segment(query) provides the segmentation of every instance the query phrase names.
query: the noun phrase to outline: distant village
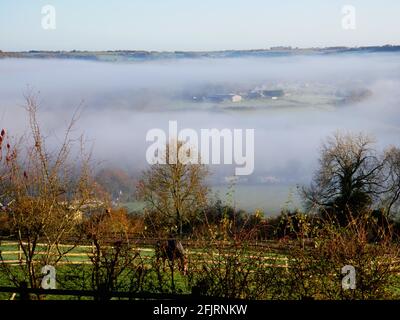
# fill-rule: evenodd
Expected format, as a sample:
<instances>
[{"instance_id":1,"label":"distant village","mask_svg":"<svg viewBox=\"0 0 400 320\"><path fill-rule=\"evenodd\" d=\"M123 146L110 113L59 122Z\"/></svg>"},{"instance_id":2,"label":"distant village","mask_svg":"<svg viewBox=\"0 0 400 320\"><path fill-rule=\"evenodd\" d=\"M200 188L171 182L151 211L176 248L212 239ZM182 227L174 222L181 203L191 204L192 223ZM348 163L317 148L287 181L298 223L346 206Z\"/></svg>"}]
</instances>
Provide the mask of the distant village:
<instances>
[{"instance_id":1,"label":"distant village","mask_svg":"<svg viewBox=\"0 0 400 320\"><path fill-rule=\"evenodd\" d=\"M191 97L192 101L197 102L205 102L216 103L231 102L236 103L240 102L244 100L267 99L277 100L285 95L285 91L280 89L272 90L257 89L244 93L213 94L207 95L196 95Z\"/></svg>"},{"instance_id":2,"label":"distant village","mask_svg":"<svg viewBox=\"0 0 400 320\"><path fill-rule=\"evenodd\" d=\"M196 103L212 103L217 104L228 103L239 104L244 101L271 100L284 100L291 103L302 102L312 105L314 101L309 99L320 97L327 99L328 103L334 106L339 106L351 103L357 103L368 98L373 94L370 90L362 87L348 88L341 88L332 84L313 82L302 83L292 82L279 82L277 83L265 84L246 90L242 89L228 88L221 86L208 86L195 92L188 91L184 93L183 98L186 101L190 101ZM315 100L316 102L321 104L321 100Z\"/></svg>"}]
</instances>

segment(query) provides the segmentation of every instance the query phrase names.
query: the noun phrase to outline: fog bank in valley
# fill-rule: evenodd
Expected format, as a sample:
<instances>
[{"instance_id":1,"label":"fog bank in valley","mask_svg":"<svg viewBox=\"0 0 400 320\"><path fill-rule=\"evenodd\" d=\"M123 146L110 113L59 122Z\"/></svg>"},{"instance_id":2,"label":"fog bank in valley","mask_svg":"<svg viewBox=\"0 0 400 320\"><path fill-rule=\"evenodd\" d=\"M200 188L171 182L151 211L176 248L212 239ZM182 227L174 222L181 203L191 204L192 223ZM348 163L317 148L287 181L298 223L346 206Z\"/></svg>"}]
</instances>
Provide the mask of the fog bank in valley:
<instances>
[{"instance_id":1,"label":"fog bank in valley","mask_svg":"<svg viewBox=\"0 0 400 320\"><path fill-rule=\"evenodd\" d=\"M73 112L81 104L82 113L75 132L82 132L94 146L94 157L106 166L118 166L138 174L147 166L145 152L149 144L145 139L147 131L153 128L161 128L167 131L169 120L177 120L179 129L190 128L197 130L204 128L255 129L255 170L252 176L245 177L240 181L236 194L239 204L247 208L263 207L273 210L283 205L289 189L297 184L308 183L317 164L319 147L323 139L337 130L368 133L377 139L379 149L391 144L400 145L400 55L378 54L350 55L302 56L278 58L171 60L123 64L57 60L38 60L6 59L0 60L0 124L15 136L27 131L26 115L23 109L23 94L30 90L39 93L40 111L40 120L51 142L56 143ZM186 97L199 91L244 92L260 86L285 89L289 85L298 85L308 88L321 85L338 92L363 88L372 94L360 101L349 102L328 107L315 104L311 106L287 107L241 110L198 107ZM233 174L233 168L226 166L213 166L212 185L225 185L225 177ZM249 196L240 187L252 187L261 185L259 197ZM279 195L274 194L279 188Z\"/></svg>"}]
</instances>

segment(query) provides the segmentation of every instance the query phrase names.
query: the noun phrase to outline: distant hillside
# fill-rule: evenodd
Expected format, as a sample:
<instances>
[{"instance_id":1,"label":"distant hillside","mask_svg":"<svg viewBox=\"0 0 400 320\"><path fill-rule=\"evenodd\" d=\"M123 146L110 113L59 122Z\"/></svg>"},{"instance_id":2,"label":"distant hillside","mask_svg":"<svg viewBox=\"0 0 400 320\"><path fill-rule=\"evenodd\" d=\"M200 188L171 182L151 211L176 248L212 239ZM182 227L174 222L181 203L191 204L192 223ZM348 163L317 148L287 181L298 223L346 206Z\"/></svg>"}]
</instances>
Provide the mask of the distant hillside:
<instances>
[{"instance_id":1,"label":"distant hillside","mask_svg":"<svg viewBox=\"0 0 400 320\"><path fill-rule=\"evenodd\" d=\"M218 58L262 57L290 56L293 55L325 55L349 53L357 53L400 52L400 46L385 45L387 46L374 46L353 48L349 47L308 48L304 49L285 47L275 47L270 49L248 50L207 51L202 52L190 51L161 52L155 51L138 51L134 50L112 51L39 51L34 50L23 52L4 52L0 51L0 58L24 58L47 59L73 59L97 61L114 62L141 61L151 60L174 59Z\"/></svg>"}]
</instances>

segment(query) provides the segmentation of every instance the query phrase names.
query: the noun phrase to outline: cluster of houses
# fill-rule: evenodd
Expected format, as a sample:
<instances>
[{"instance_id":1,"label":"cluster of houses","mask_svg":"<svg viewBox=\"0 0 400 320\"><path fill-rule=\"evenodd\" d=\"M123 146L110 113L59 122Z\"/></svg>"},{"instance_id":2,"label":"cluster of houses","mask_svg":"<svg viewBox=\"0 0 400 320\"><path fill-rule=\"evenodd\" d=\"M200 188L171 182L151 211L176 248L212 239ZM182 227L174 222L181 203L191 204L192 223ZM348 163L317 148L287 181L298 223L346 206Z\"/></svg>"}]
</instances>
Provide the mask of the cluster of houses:
<instances>
[{"instance_id":1,"label":"cluster of houses","mask_svg":"<svg viewBox=\"0 0 400 320\"><path fill-rule=\"evenodd\" d=\"M253 90L249 92L239 94L235 93L223 94L217 94L202 96L192 96L192 100L196 102L208 102L217 103L228 102L237 103L245 100L264 99L268 99L277 100L285 95L284 91L280 89L274 90Z\"/></svg>"}]
</instances>

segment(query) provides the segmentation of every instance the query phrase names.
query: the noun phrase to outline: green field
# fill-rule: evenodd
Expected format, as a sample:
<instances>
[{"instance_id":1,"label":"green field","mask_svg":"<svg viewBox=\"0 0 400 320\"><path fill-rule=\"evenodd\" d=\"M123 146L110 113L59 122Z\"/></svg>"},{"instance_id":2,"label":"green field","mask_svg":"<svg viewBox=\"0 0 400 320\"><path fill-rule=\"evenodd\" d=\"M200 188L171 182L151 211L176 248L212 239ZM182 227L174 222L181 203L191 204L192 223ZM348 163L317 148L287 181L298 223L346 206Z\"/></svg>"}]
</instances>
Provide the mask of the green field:
<instances>
[{"instance_id":1,"label":"green field","mask_svg":"<svg viewBox=\"0 0 400 320\"><path fill-rule=\"evenodd\" d=\"M185 275L176 269L173 273L174 281L174 289L171 285L172 274L167 262L164 268L156 263L155 252L153 246L142 244L131 249L140 253L136 266L142 266L146 271L146 278L139 292L166 293L190 294L192 289L188 282L190 277L201 279L204 274L204 266L207 266L211 280L215 275L215 281L235 281L236 273L238 278L242 276L241 272L257 273L261 271L262 275L272 276L274 281L278 279L278 285L289 286L285 276L291 272L291 262L295 260L289 257L287 250L283 251L266 245L259 247L244 247L239 248L230 246L226 247L209 247L204 243L197 244L185 246L188 261L189 275ZM57 289L74 290L92 290L93 286L91 279L93 268L90 258L92 247L88 245L81 245L73 248L59 263L56 267L57 273ZM3 259L8 260L8 264L14 273L22 278L24 265L14 262L24 255L18 255L18 247L16 243L3 241L0 245ZM118 280L119 286L116 291L131 292L127 286L135 275L138 269L129 269L122 272ZM46 295L46 299L92 299L92 297L86 297ZM400 295L400 277L396 273L394 285L390 289L394 294ZM7 277L4 272L0 272L0 286L15 286ZM39 264L45 247L38 245L36 258ZM10 299L13 295L9 293L0 293L0 299ZM241 271L231 270L235 263L243 264ZM255 285L253 281L249 288L253 289ZM282 282L279 282L279 276L283 276ZM258 281L263 281L261 277Z\"/></svg>"}]
</instances>

